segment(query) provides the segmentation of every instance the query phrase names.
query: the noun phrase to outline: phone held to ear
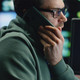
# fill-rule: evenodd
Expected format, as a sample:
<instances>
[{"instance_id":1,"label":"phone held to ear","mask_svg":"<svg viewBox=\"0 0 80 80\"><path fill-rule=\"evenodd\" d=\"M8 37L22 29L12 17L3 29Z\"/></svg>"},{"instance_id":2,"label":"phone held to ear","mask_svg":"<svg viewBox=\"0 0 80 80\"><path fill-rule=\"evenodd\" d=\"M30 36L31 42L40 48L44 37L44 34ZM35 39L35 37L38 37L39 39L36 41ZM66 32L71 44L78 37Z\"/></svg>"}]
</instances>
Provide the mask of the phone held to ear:
<instances>
[{"instance_id":1,"label":"phone held to ear","mask_svg":"<svg viewBox=\"0 0 80 80\"><path fill-rule=\"evenodd\" d=\"M34 27L36 29L40 28L38 27L42 25L43 26L47 25L54 26L53 24L49 22L49 21L46 17L42 15L38 9L34 7L31 8L27 11L24 13L23 18L29 25Z\"/></svg>"}]
</instances>

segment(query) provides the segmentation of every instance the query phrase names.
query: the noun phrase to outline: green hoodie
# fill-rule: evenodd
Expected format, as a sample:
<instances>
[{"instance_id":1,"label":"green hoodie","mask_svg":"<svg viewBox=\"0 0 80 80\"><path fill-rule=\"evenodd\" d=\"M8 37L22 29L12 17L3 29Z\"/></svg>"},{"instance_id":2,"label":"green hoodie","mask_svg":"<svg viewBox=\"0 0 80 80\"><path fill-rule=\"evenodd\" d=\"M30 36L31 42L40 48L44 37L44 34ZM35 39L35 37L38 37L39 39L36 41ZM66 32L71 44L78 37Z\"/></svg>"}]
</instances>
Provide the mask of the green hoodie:
<instances>
[{"instance_id":1,"label":"green hoodie","mask_svg":"<svg viewBox=\"0 0 80 80\"><path fill-rule=\"evenodd\" d=\"M28 25L27 22L26 22L20 17L18 15L14 21L13 19L7 27L3 27L0 31L0 80L78 80L74 75L73 70L68 66L70 65L65 64L64 60L62 59L58 64L54 66L50 66L47 62L45 58L42 50L43 46L40 44L38 35L37 34L37 28L35 28L31 26Z\"/></svg>"}]
</instances>

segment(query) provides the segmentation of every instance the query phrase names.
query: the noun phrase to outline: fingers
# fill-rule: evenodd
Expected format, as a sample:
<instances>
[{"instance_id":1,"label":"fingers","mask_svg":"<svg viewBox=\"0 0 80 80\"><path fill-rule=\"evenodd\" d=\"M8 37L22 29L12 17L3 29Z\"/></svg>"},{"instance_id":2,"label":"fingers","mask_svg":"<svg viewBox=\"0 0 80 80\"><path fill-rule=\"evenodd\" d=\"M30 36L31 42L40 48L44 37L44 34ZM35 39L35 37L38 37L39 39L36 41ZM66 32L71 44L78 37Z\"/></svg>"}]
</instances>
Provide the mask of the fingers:
<instances>
[{"instance_id":1,"label":"fingers","mask_svg":"<svg viewBox=\"0 0 80 80\"><path fill-rule=\"evenodd\" d=\"M41 40L40 40L43 46L44 46L43 50L45 55L45 57L50 57L46 55L51 55L52 55L51 51L53 47L54 46L52 46L44 41L42 38ZM48 54L48 53L49 53L50 54Z\"/></svg>"},{"instance_id":2,"label":"fingers","mask_svg":"<svg viewBox=\"0 0 80 80\"><path fill-rule=\"evenodd\" d=\"M64 40L64 39L60 31L57 29L50 27L46 26L48 27L43 28L45 27L40 27L40 28L39 32L38 32L42 39L44 40L49 44L55 45L55 43L59 43L60 39L63 40ZM56 30L56 31L55 32L55 30Z\"/></svg>"},{"instance_id":3,"label":"fingers","mask_svg":"<svg viewBox=\"0 0 80 80\"><path fill-rule=\"evenodd\" d=\"M49 26L45 26L45 29L50 31L56 35L57 37L63 41L64 41L64 39L61 33L61 31L59 31L59 29L55 27Z\"/></svg>"},{"instance_id":4,"label":"fingers","mask_svg":"<svg viewBox=\"0 0 80 80\"><path fill-rule=\"evenodd\" d=\"M58 40L53 37L55 36L51 37L49 36L50 34L47 35L47 34L40 32L38 32L41 37L46 43L51 44L56 44L53 42Z\"/></svg>"},{"instance_id":5,"label":"fingers","mask_svg":"<svg viewBox=\"0 0 80 80\"><path fill-rule=\"evenodd\" d=\"M45 47L49 47L50 45L51 44L47 44L49 43L44 40L42 38L40 41L44 47L45 49ZM54 44L55 44L55 43L54 42Z\"/></svg>"}]
</instances>

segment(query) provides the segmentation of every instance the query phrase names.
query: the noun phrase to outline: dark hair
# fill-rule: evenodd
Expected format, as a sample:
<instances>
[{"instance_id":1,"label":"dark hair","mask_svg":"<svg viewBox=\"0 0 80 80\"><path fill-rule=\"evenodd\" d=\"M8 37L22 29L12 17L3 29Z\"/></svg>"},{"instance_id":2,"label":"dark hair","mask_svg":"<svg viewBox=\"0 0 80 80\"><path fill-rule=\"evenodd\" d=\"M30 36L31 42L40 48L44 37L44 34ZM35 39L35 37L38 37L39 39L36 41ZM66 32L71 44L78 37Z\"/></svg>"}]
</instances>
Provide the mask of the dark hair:
<instances>
[{"instance_id":1,"label":"dark hair","mask_svg":"<svg viewBox=\"0 0 80 80\"><path fill-rule=\"evenodd\" d=\"M42 0L13 0L14 4L14 8L16 13L20 16L24 15L23 14L23 9L27 9L26 10L32 7L33 6L39 7L42 3Z\"/></svg>"}]
</instances>

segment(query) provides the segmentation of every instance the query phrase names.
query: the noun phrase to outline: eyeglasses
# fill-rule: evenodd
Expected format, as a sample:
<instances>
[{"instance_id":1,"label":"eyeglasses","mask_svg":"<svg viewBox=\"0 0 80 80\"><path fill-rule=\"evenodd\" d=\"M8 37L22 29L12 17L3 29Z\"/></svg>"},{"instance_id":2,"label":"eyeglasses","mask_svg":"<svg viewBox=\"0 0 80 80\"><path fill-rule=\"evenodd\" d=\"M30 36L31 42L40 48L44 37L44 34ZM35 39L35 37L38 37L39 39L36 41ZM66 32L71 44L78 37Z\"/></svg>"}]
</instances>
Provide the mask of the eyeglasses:
<instances>
[{"instance_id":1,"label":"eyeglasses","mask_svg":"<svg viewBox=\"0 0 80 80\"><path fill-rule=\"evenodd\" d=\"M65 15L63 16L66 16L67 10L67 8L58 9L60 8L56 9L56 8L53 10L46 9L40 8L36 8L40 11L48 12L52 13L53 17L56 18L59 16L60 16L61 12Z\"/></svg>"}]
</instances>

